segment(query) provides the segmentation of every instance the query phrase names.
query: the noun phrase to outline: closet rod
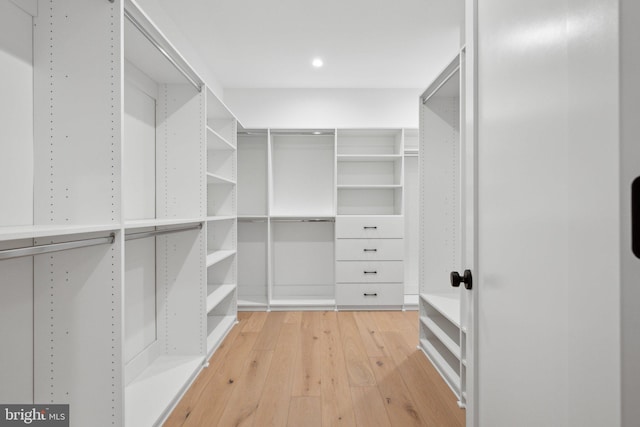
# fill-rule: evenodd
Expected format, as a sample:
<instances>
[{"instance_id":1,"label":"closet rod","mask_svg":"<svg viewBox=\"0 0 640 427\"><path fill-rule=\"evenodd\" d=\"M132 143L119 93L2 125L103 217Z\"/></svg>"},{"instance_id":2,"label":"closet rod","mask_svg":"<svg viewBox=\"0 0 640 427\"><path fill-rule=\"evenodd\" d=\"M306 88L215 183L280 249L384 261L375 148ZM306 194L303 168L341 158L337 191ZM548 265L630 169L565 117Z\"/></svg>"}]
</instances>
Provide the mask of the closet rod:
<instances>
[{"instance_id":1,"label":"closet rod","mask_svg":"<svg viewBox=\"0 0 640 427\"><path fill-rule=\"evenodd\" d=\"M242 218L238 218L239 223L240 222L249 223L258 223L265 222L268 220L266 219L258 219Z\"/></svg>"},{"instance_id":2,"label":"closet rod","mask_svg":"<svg viewBox=\"0 0 640 427\"><path fill-rule=\"evenodd\" d=\"M144 238L157 236L198 229L202 229L202 223L197 223L199 224L182 227L179 227L142 232L126 234L125 239L126 241L140 239Z\"/></svg>"},{"instance_id":3,"label":"closet rod","mask_svg":"<svg viewBox=\"0 0 640 427\"><path fill-rule=\"evenodd\" d=\"M308 219L284 218L281 218L277 219L273 219L270 221L275 222L301 222L318 223L331 222L335 222L335 219L328 219L330 218L324 219Z\"/></svg>"},{"instance_id":4,"label":"closet rod","mask_svg":"<svg viewBox=\"0 0 640 427\"><path fill-rule=\"evenodd\" d=\"M79 248L107 244L113 244L115 240L115 234L113 232L107 237L94 238L60 243L55 243L21 248L2 250L0 252L0 260L4 260L21 257L31 256Z\"/></svg>"},{"instance_id":5,"label":"closet rod","mask_svg":"<svg viewBox=\"0 0 640 427\"><path fill-rule=\"evenodd\" d=\"M124 15L161 54L195 87L199 93L202 89L202 83L196 82L183 67L176 62L171 56L162 46L142 25L136 18L132 16L130 12L126 9L124 9Z\"/></svg>"}]
</instances>

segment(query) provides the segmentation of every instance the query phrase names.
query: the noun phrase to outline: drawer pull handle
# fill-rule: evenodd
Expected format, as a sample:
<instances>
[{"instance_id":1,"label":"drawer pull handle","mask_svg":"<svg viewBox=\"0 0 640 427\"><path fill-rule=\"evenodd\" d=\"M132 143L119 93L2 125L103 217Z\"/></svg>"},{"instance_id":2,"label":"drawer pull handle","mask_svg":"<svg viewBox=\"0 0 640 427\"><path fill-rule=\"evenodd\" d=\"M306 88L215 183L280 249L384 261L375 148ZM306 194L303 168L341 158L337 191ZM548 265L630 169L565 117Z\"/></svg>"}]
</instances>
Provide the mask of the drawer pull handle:
<instances>
[{"instance_id":1,"label":"drawer pull handle","mask_svg":"<svg viewBox=\"0 0 640 427\"><path fill-rule=\"evenodd\" d=\"M365 249L367 248L363 249L365 253L366 252L377 252L377 249Z\"/></svg>"},{"instance_id":2,"label":"drawer pull handle","mask_svg":"<svg viewBox=\"0 0 640 427\"><path fill-rule=\"evenodd\" d=\"M364 274L377 274L377 271L364 271Z\"/></svg>"},{"instance_id":3,"label":"drawer pull handle","mask_svg":"<svg viewBox=\"0 0 640 427\"><path fill-rule=\"evenodd\" d=\"M368 230L370 229L377 230L377 226L364 226L364 228L363 226L364 230Z\"/></svg>"},{"instance_id":4,"label":"drawer pull handle","mask_svg":"<svg viewBox=\"0 0 640 427\"><path fill-rule=\"evenodd\" d=\"M370 296L377 296L377 293L365 293L363 294L365 297Z\"/></svg>"}]
</instances>

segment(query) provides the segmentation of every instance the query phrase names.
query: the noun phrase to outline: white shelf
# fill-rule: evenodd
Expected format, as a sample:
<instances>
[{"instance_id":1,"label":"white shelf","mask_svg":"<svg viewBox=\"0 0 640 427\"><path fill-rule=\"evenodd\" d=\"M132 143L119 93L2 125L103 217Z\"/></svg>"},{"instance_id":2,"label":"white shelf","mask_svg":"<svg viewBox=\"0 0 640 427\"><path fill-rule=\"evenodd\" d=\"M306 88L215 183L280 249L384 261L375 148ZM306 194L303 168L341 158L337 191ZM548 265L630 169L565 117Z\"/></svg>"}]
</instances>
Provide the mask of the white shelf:
<instances>
[{"instance_id":1,"label":"white shelf","mask_svg":"<svg viewBox=\"0 0 640 427\"><path fill-rule=\"evenodd\" d=\"M235 151L236 147L221 135L210 127L207 125L207 150L230 150Z\"/></svg>"},{"instance_id":2,"label":"white shelf","mask_svg":"<svg viewBox=\"0 0 640 427\"><path fill-rule=\"evenodd\" d=\"M433 320L428 317L421 317L420 320L425 327L429 329L452 354L459 360L461 356L461 351L460 346L441 329Z\"/></svg>"},{"instance_id":3,"label":"white shelf","mask_svg":"<svg viewBox=\"0 0 640 427\"><path fill-rule=\"evenodd\" d=\"M98 225L77 225L73 226L69 225L28 225L22 226L0 227L0 241L5 241L23 239L59 236L94 232L113 231L119 230L120 226L115 224L102 224Z\"/></svg>"},{"instance_id":4,"label":"white shelf","mask_svg":"<svg viewBox=\"0 0 640 427\"><path fill-rule=\"evenodd\" d=\"M270 215L270 219L275 221L282 220L297 220L313 222L314 220L331 221L335 220L335 215L318 214L320 215L309 215L303 214L301 215Z\"/></svg>"},{"instance_id":5,"label":"white shelf","mask_svg":"<svg viewBox=\"0 0 640 427\"><path fill-rule=\"evenodd\" d=\"M459 328L460 326L460 294L456 292L454 293L424 293L420 295L421 298L439 312L446 318Z\"/></svg>"},{"instance_id":6,"label":"white shelf","mask_svg":"<svg viewBox=\"0 0 640 427\"><path fill-rule=\"evenodd\" d=\"M206 263L207 267L209 267L218 263L236 254L236 250L218 250L208 253Z\"/></svg>"},{"instance_id":7,"label":"white shelf","mask_svg":"<svg viewBox=\"0 0 640 427\"><path fill-rule=\"evenodd\" d=\"M271 301L270 305L273 307L318 307L335 306L336 304L335 299L322 299L304 298L297 299L294 298L290 299L275 299Z\"/></svg>"},{"instance_id":8,"label":"white shelf","mask_svg":"<svg viewBox=\"0 0 640 427\"><path fill-rule=\"evenodd\" d=\"M207 222L220 221L227 221L234 220L237 218L234 216L208 216L206 219Z\"/></svg>"},{"instance_id":9,"label":"white shelf","mask_svg":"<svg viewBox=\"0 0 640 427\"><path fill-rule=\"evenodd\" d=\"M235 315L217 316L208 316L207 319L209 332L207 338L207 352L209 357L222 341L227 334L236 323L236 316Z\"/></svg>"},{"instance_id":10,"label":"white shelf","mask_svg":"<svg viewBox=\"0 0 640 427\"><path fill-rule=\"evenodd\" d=\"M398 184L386 185L375 185L377 184L369 185L355 185L344 184L340 185L337 185L338 190L343 189L401 189L402 185Z\"/></svg>"},{"instance_id":11,"label":"white shelf","mask_svg":"<svg viewBox=\"0 0 640 427\"><path fill-rule=\"evenodd\" d=\"M172 407L175 401L189 385L202 368L204 360L203 356L178 357L174 356L160 356L133 381L125 388L125 426L151 426L161 421Z\"/></svg>"},{"instance_id":12,"label":"white shelf","mask_svg":"<svg viewBox=\"0 0 640 427\"><path fill-rule=\"evenodd\" d=\"M238 305L239 307L248 308L259 308L263 307L266 308L267 306L267 300L266 296L264 297L254 297L254 300L250 300L246 298L251 298L246 296L239 299L238 300ZM260 298L260 301L256 301L255 299L257 299Z\"/></svg>"},{"instance_id":13,"label":"white shelf","mask_svg":"<svg viewBox=\"0 0 640 427\"><path fill-rule=\"evenodd\" d=\"M185 224L198 223L202 221L201 218L172 218L170 219L153 219L131 220L125 221L125 228L129 229L164 226Z\"/></svg>"},{"instance_id":14,"label":"white shelf","mask_svg":"<svg viewBox=\"0 0 640 427\"><path fill-rule=\"evenodd\" d=\"M237 183L236 182L230 179L208 172L207 173L207 182L210 184L225 184L234 185Z\"/></svg>"},{"instance_id":15,"label":"white shelf","mask_svg":"<svg viewBox=\"0 0 640 427\"><path fill-rule=\"evenodd\" d=\"M218 305L228 296L236 289L236 285L208 285L208 293L206 307L207 313L211 312Z\"/></svg>"},{"instance_id":16,"label":"white shelf","mask_svg":"<svg viewBox=\"0 0 640 427\"><path fill-rule=\"evenodd\" d=\"M460 376L445 360L432 344L427 339L420 339L420 346L432 363L440 373L457 397L460 395Z\"/></svg>"},{"instance_id":17,"label":"white shelf","mask_svg":"<svg viewBox=\"0 0 640 427\"><path fill-rule=\"evenodd\" d=\"M344 161L357 162L355 161L362 162L387 161L393 161L402 159L403 156L400 154L339 154L336 156L338 162Z\"/></svg>"}]
</instances>

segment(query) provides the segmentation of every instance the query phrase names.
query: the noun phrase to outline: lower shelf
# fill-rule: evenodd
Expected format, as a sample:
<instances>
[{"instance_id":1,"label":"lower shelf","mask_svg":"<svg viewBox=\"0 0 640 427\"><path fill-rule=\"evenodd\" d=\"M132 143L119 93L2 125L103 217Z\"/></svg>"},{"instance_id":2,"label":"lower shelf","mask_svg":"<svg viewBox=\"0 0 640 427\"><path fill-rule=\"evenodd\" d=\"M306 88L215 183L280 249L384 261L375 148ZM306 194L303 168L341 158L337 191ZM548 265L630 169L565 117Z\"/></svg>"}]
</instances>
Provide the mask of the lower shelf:
<instances>
[{"instance_id":1,"label":"lower shelf","mask_svg":"<svg viewBox=\"0 0 640 427\"><path fill-rule=\"evenodd\" d=\"M235 315L217 316L212 315L207 317L208 332L207 341L207 353L209 358L211 355L220 344L227 334L235 324L237 319Z\"/></svg>"},{"instance_id":2,"label":"lower shelf","mask_svg":"<svg viewBox=\"0 0 640 427\"><path fill-rule=\"evenodd\" d=\"M442 355L433 345L433 344L426 339L420 339L420 347L441 375L457 397L460 398L461 381L459 371L454 370L447 362Z\"/></svg>"},{"instance_id":3,"label":"lower shelf","mask_svg":"<svg viewBox=\"0 0 640 427\"><path fill-rule=\"evenodd\" d=\"M446 293L426 293L420 294L420 298L426 302L434 308L458 327L460 327L460 293L457 291L454 292Z\"/></svg>"},{"instance_id":4,"label":"lower shelf","mask_svg":"<svg viewBox=\"0 0 640 427\"><path fill-rule=\"evenodd\" d=\"M125 426L147 426L158 425L169 413L177 401L200 371L203 365L204 358L200 356L179 357L175 356L160 356L133 381L125 388Z\"/></svg>"},{"instance_id":5,"label":"lower shelf","mask_svg":"<svg viewBox=\"0 0 640 427\"><path fill-rule=\"evenodd\" d=\"M225 285L208 285L207 307L207 313L211 312L217 306L228 296L236 289L236 286L232 284Z\"/></svg>"},{"instance_id":6,"label":"lower shelf","mask_svg":"<svg viewBox=\"0 0 640 427\"><path fill-rule=\"evenodd\" d=\"M335 310L336 303L335 299L320 299L308 298L302 299L293 298L291 299L276 299L271 301L270 305L273 310L298 309L296 308L305 309L328 310Z\"/></svg>"}]
</instances>

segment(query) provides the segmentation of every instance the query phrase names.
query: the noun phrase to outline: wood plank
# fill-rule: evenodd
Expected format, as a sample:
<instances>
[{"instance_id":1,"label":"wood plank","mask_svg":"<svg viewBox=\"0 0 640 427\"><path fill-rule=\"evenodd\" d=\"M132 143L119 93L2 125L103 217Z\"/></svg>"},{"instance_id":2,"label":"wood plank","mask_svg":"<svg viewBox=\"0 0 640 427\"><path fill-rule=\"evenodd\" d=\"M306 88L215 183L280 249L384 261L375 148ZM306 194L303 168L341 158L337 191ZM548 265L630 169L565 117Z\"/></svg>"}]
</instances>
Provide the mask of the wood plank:
<instances>
[{"instance_id":1,"label":"wood plank","mask_svg":"<svg viewBox=\"0 0 640 427\"><path fill-rule=\"evenodd\" d=\"M223 364L237 336L240 334L241 328L236 325L232 329L209 360L209 366L202 371L179 403L174 409L166 421L165 425L170 426L182 426L193 410L197 406L204 391L214 375Z\"/></svg>"},{"instance_id":2,"label":"wood plank","mask_svg":"<svg viewBox=\"0 0 640 427\"><path fill-rule=\"evenodd\" d=\"M345 359L350 386L376 386L375 379L366 350L362 341L358 327L354 318L353 312L340 312L338 315L338 321Z\"/></svg>"},{"instance_id":3,"label":"wood plank","mask_svg":"<svg viewBox=\"0 0 640 427\"><path fill-rule=\"evenodd\" d=\"M302 321L302 312L298 311L293 311L295 312L285 312L286 314L285 318L284 323L291 323L295 324L300 325Z\"/></svg>"},{"instance_id":4,"label":"wood plank","mask_svg":"<svg viewBox=\"0 0 640 427\"><path fill-rule=\"evenodd\" d=\"M400 314L401 318L404 313L400 312L394 312L391 311L387 312L379 312L373 313L373 317L381 332L394 332L400 334L404 339L412 348L412 350L417 349L419 335L411 325L409 321L402 321L398 320L397 314Z\"/></svg>"},{"instance_id":5,"label":"wood plank","mask_svg":"<svg viewBox=\"0 0 640 427\"><path fill-rule=\"evenodd\" d=\"M357 425L369 427L381 427L392 426L384 407L384 403L377 387L351 387L351 391Z\"/></svg>"},{"instance_id":6,"label":"wood plank","mask_svg":"<svg viewBox=\"0 0 640 427\"><path fill-rule=\"evenodd\" d=\"M255 419L260 421L255 425L266 426L281 426L286 425L288 417L292 386L293 372L291 368L295 363L299 347L300 331L300 324L288 323L283 325L274 352L272 361L258 406Z\"/></svg>"},{"instance_id":7,"label":"wood plank","mask_svg":"<svg viewBox=\"0 0 640 427\"><path fill-rule=\"evenodd\" d=\"M355 415L353 411L353 407L343 349L338 324L337 314L333 312L325 312L322 316L322 327L321 346L322 350L321 383L322 407L322 423L324 427L335 426L355 426Z\"/></svg>"},{"instance_id":8,"label":"wood plank","mask_svg":"<svg viewBox=\"0 0 640 427\"><path fill-rule=\"evenodd\" d=\"M322 426L322 422L321 399L318 397L292 397L289 409L289 413L287 425L289 427L318 427Z\"/></svg>"},{"instance_id":9,"label":"wood plank","mask_svg":"<svg viewBox=\"0 0 640 427\"><path fill-rule=\"evenodd\" d=\"M413 399L393 361L390 357L378 357L372 359L372 365L378 386L388 415L392 425L397 426L424 426L426 424L417 411L417 406Z\"/></svg>"},{"instance_id":10,"label":"wood plank","mask_svg":"<svg viewBox=\"0 0 640 427\"><path fill-rule=\"evenodd\" d=\"M244 325L242 325L242 332L261 332L264 324L267 318L268 312L252 312L252 315L249 317Z\"/></svg>"},{"instance_id":11,"label":"wood plank","mask_svg":"<svg viewBox=\"0 0 640 427\"><path fill-rule=\"evenodd\" d=\"M241 323L242 323L242 321L249 319L252 315L254 313L247 311L239 311L237 314L238 321Z\"/></svg>"},{"instance_id":12,"label":"wood plank","mask_svg":"<svg viewBox=\"0 0 640 427\"><path fill-rule=\"evenodd\" d=\"M320 358L321 350L320 344L321 328L321 312L303 312L300 331L299 349L295 366L294 373L292 396L321 396L321 362Z\"/></svg>"},{"instance_id":13,"label":"wood plank","mask_svg":"<svg viewBox=\"0 0 640 427\"><path fill-rule=\"evenodd\" d=\"M285 316L285 312L270 312L267 317L264 323L259 337L254 347L255 350L274 350L282 327Z\"/></svg>"},{"instance_id":14,"label":"wood plank","mask_svg":"<svg viewBox=\"0 0 640 427\"><path fill-rule=\"evenodd\" d=\"M384 332L383 337L394 362L415 402L419 402L417 410L427 426L442 427L460 427L464 426L465 411L457 406L457 400L448 386L439 374L435 370L422 352L410 346L398 332Z\"/></svg>"},{"instance_id":15,"label":"wood plank","mask_svg":"<svg viewBox=\"0 0 640 427\"><path fill-rule=\"evenodd\" d=\"M379 357L388 356L385 347L383 339L372 312L364 311L354 312L353 314L359 330L364 346L369 357Z\"/></svg>"},{"instance_id":16,"label":"wood plank","mask_svg":"<svg viewBox=\"0 0 640 427\"><path fill-rule=\"evenodd\" d=\"M232 392L236 386L236 380L240 377L252 349L257 339L258 334L241 332L234 341L228 353L228 357L225 358L220 367L206 386L197 404L189 414L183 425L186 427L197 427L205 425L217 425L220 417L225 409ZM164 426L169 427L169 423Z\"/></svg>"},{"instance_id":17,"label":"wood plank","mask_svg":"<svg viewBox=\"0 0 640 427\"><path fill-rule=\"evenodd\" d=\"M273 354L273 350L253 350L246 364L244 369L237 381L237 386L235 387L218 424L222 426L251 426L254 424L255 416L262 393L267 375L269 371Z\"/></svg>"}]
</instances>

